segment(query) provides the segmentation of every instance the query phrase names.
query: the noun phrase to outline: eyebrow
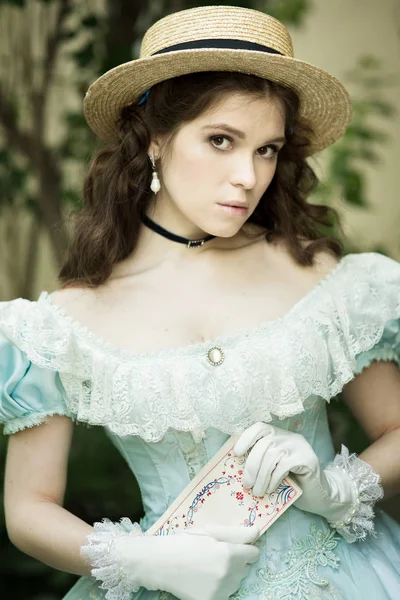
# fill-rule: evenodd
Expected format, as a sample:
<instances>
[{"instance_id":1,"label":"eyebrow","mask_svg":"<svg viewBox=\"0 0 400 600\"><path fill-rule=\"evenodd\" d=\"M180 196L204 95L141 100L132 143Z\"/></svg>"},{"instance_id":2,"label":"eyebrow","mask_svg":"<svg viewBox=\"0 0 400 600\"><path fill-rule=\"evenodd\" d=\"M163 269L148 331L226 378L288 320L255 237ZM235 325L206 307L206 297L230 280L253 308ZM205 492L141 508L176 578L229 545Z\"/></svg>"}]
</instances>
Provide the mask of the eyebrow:
<instances>
[{"instance_id":1,"label":"eyebrow","mask_svg":"<svg viewBox=\"0 0 400 600\"><path fill-rule=\"evenodd\" d=\"M219 123L215 124L210 124L203 127L202 129L221 129L226 131L236 136L241 139L245 139L246 137L245 133L230 126L230 125L223 123ZM266 143L277 142L285 142L287 138L283 137L279 137L268 140Z\"/></svg>"}]
</instances>

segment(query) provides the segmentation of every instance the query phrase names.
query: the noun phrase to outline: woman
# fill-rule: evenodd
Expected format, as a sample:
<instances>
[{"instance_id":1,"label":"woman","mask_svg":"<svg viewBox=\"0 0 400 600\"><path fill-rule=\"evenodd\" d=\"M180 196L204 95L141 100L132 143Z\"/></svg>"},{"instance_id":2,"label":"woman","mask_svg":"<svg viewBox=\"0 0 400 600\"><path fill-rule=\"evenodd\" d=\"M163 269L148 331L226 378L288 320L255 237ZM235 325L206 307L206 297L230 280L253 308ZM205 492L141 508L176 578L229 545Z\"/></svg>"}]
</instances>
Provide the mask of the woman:
<instances>
[{"instance_id":1,"label":"woman","mask_svg":"<svg viewBox=\"0 0 400 600\"><path fill-rule=\"evenodd\" d=\"M155 599L173 595L184 600L263 599L395 599L400 588L400 527L373 505L400 490L400 265L377 253L343 256L339 241L323 236L321 228L330 224L333 210L306 202L317 180L305 158L334 142L345 130L351 117L348 93L336 79L316 67L293 58L290 36L282 24L261 12L217 5L174 13L156 23L143 38L141 58L109 71L91 86L84 101L89 126L108 144L94 159L85 183L85 206L77 218L69 254L59 276L62 288L50 295L44 291L36 302L19 299L0 305L2 418L10 438L5 491L7 525L11 541L25 552L58 569L82 575L66 599ZM232 434L240 433L234 452L248 455L242 481L258 497L274 489L288 472L296 478L304 494L260 538L256 528L214 527L167 536L142 536ZM62 508L68 454L74 420L104 426L138 478L146 514L139 525L124 517L119 524L104 521L90 526ZM372 441L359 458L345 448L335 457L326 418L326 403L340 391Z\"/></svg>"}]
</instances>

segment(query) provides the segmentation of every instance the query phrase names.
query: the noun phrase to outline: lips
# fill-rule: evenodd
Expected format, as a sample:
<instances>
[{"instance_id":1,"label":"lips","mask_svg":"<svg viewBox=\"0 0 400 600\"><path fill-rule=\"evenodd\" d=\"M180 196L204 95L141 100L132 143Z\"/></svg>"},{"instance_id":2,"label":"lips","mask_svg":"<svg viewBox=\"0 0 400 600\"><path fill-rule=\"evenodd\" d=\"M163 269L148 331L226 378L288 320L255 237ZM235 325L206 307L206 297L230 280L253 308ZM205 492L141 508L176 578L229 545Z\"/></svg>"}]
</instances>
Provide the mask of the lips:
<instances>
[{"instance_id":1,"label":"lips","mask_svg":"<svg viewBox=\"0 0 400 600\"><path fill-rule=\"evenodd\" d=\"M238 202L230 202L228 203L221 203L222 206L229 206L246 209L248 208L248 205L244 203Z\"/></svg>"}]
</instances>

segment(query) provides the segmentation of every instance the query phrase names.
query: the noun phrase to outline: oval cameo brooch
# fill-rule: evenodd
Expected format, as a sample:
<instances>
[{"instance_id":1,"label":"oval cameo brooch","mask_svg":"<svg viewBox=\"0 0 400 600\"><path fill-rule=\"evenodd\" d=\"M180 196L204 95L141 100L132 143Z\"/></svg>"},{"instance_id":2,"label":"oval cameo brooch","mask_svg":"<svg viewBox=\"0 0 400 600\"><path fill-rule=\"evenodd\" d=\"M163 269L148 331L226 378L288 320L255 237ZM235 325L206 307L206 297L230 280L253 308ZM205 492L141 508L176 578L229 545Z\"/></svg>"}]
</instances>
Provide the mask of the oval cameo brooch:
<instances>
[{"instance_id":1,"label":"oval cameo brooch","mask_svg":"<svg viewBox=\"0 0 400 600\"><path fill-rule=\"evenodd\" d=\"M207 358L209 363L213 366L217 366L223 363L224 359L224 354L222 350L218 347L215 346L210 349L207 354Z\"/></svg>"}]
</instances>

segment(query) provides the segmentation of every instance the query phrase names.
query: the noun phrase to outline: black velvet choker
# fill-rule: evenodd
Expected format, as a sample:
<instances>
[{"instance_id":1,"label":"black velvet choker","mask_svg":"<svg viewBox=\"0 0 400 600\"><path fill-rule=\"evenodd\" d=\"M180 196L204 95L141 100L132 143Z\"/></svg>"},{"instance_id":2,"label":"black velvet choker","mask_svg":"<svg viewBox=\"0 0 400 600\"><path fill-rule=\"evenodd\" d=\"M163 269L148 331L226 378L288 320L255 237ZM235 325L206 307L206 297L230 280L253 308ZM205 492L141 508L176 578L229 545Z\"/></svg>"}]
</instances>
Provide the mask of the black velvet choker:
<instances>
[{"instance_id":1,"label":"black velvet choker","mask_svg":"<svg viewBox=\"0 0 400 600\"><path fill-rule=\"evenodd\" d=\"M188 248L195 247L203 246L204 243L216 237L215 235L209 235L202 239L195 240L191 240L187 238L174 234L168 231L153 221L146 215L142 215L142 222L148 227L155 232L173 241L185 244Z\"/></svg>"}]
</instances>

